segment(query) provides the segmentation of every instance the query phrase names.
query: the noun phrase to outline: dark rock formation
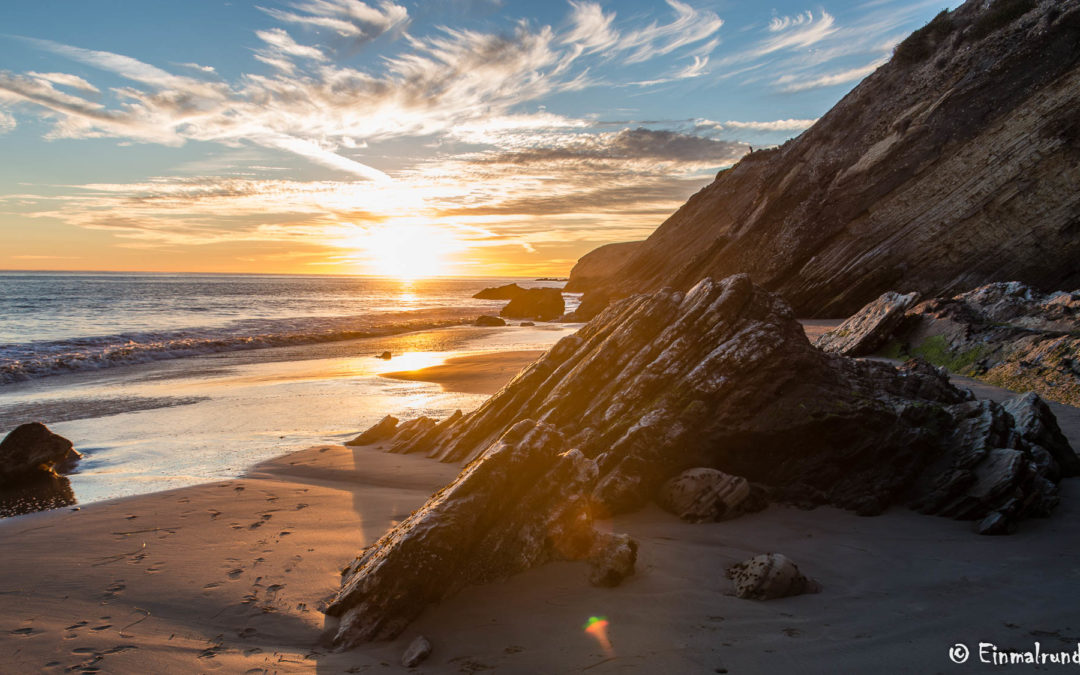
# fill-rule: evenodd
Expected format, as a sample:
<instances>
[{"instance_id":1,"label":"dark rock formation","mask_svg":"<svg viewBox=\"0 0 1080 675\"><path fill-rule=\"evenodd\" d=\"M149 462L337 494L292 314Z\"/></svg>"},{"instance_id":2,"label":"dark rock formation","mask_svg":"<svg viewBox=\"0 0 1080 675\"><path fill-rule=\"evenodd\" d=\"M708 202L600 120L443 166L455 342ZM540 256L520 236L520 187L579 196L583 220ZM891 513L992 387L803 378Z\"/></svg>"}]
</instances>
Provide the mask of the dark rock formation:
<instances>
[{"instance_id":1,"label":"dark rock formation","mask_svg":"<svg viewBox=\"0 0 1080 675\"><path fill-rule=\"evenodd\" d=\"M335 645L347 648L366 640L395 638L427 605L448 596L467 585L497 580L554 559L591 559L593 583L612 585L632 571L637 545L627 537L594 530L588 496L598 477L597 463L567 445L565 439L549 425L523 420L509 429L465 468L458 478L364 552L344 570L342 587L327 609L329 615L340 618L332 638Z\"/></svg>"},{"instance_id":2,"label":"dark rock formation","mask_svg":"<svg viewBox=\"0 0 1080 675\"><path fill-rule=\"evenodd\" d=\"M893 59L867 78L804 134L778 148L751 153L697 194L661 225L615 274L573 288L618 297L668 286L686 290L702 278L746 272L762 287L782 293L803 317L846 317L888 289L900 288L929 297L954 294L988 282L1017 279L1043 290L1080 287L1080 112L1080 2L1053 0L969 0L904 40Z\"/></svg>"},{"instance_id":3,"label":"dark rock formation","mask_svg":"<svg viewBox=\"0 0 1080 675\"><path fill-rule=\"evenodd\" d=\"M9 486L25 481L56 476L60 472L70 471L81 456L74 448L70 441L51 432L44 424L34 422L21 425L8 434L0 444L0 486Z\"/></svg>"},{"instance_id":4,"label":"dark rock formation","mask_svg":"<svg viewBox=\"0 0 1080 675\"><path fill-rule=\"evenodd\" d=\"M661 486L656 499L660 507L690 522L699 522L727 520L748 512L759 510L765 506L763 496L755 491L746 479L721 472L714 469L700 467L685 471L670 479Z\"/></svg>"},{"instance_id":5,"label":"dark rock formation","mask_svg":"<svg viewBox=\"0 0 1080 675\"><path fill-rule=\"evenodd\" d=\"M382 360L391 360L392 356L391 351L385 351L375 356Z\"/></svg>"},{"instance_id":6,"label":"dark rock formation","mask_svg":"<svg viewBox=\"0 0 1080 675\"><path fill-rule=\"evenodd\" d=\"M543 321L552 321L562 316L565 308L565 304L560 289L550 288L532 288L523 290L506 305L500 312L500 316L508 318L525 319L533 319Z\"/></svg>"},{"instance_id":7,"label":"dark rock formation","mask_svg":"<svg viewBox=\"0 0 1080 675\"><path fill-rule=\"evenodd\" d=\"M582 292L595 283L608 277L618 270L641 246L645 242L639 241L607 244L599 247L581 257L572 269L568 280L563 290L567 292Z\"/></svg>"},{"instance_id":8,"label":"dark rock formation","mask_svg":"<svg viewBox=\"0 0 1080 675\"><path fill-rule=\"evenodd\" d=\"M553 559L591 559L593 583L615 583L632 569L637 547L627 536L596 533L590 518L633 510L654 499L664 482L689 468L707 467L754 483L770 498L805 504L831 504L872 516L895 503L910 504L925 512L976 520L993 530L1007 530L1023 517L1046 515L1057 501L1057 479L1076 455L1055 433L1053 415L1036 397L1020 397L1004 407L953 387L942 370L915 360L901 368L829 354L812 346L784 300L751 284L747 275L737 275L719 282L706 278L685 294L669 289L616 302L577 333L563 339L474 412L438 422L424 417L397 425L388 443L395 452L422 452L439 459L469 462L459 478L363 553L345 571L343 585L327 612L342 619L333 639L341 646L395 636L426 606L469 584L500 578ZM794 580L781 565L773 576Z\"/></svg>"},{"instance_id":9,"label":"dark rock formation","mask_svg":"<svg viewBox=\"0 0 1080 675\"><path fill-rule=\"evenodd\" d=\"M880 353L899 358L917 356L955 372L1018 391L1034 391L1049 399L1072 405L1080 405L1080 291L1042 294L1021 282L991 284L957 296L932 299L908 309L900 321L893 321L890 327L874 327L868 318L876 314L882 299L868 305L835 330L820 337L817 343L820 347L843 353L866 353L880 347ZM863 343L875 346L871 349L861 349Z\"/></svg>"},{"instance_id":10,"label":"dark rock formation","mask_svg":"<svg viewBox=\"0 0 1080 675\"><path fill-rule=\"evenodd\" d=\"M819 583L802 575L795 563L785 556L777 553L760 554L751 559L735 565L727 570L726 576L734 581L736 597L747 599L767 600L809 593L816 593L820 591Z\"/></svg>"},{"instance_id":11,"label":"dark rock formation","mask_svg":"<svg viewBox=\"0 0 1080 675\"><path fill-rule=\"evenodd\" d=\"M824 350L852 356L860 356L873 353L884 345L891 339L892 333L903 319L907 310L918 301L918 293L912 293L904 295L890 291L885 293L835 329L823 334L815 341L815 345Z\"/></svg>"},{"instance_id":12,"label":"dark rock formation","mask_svg":"<svg viewBox=\"0 0 1080 675\"><path fill-rule=\"evenodd\" d=\"M474 326L493 327L498 327L505 326L506 322L501 318L489 315L480 315L474 322Z\"/></svg>"},{"instance_id":13,"label":"dark rock formation","mask_svg":"<svg viewBox=\"0 0 1080 675\"><path fill-rule=\"evenodd\" d=\"M398 419L390 415L386 415L377 423L363 432L355 438L345 443L348 446L362 446L377 443L390 438L397 431L396 427L399 421Z\"/></svg>"},{"instance_id":14,"label":"dark rock formation","mask_svg":"<svg viewBox=\"0 0 1080 675\"><path fill-rule=\"evenodd\" d=\"M512 300L526 290L514 283L503 285L504 286L486 288L475 294L471 297L478 299L493 300Z\"/></svg>"},{"instance_id":15,"label":"dark rock formation","mask_svg":"<svg viewBox=\"0 0 1080 675\"><path fill-rule=\"evenodd\" d=\"M942 370L914 360L899 370L881 362L854 360L824 353L810 345L788 306L778 297L753 286L744 274L718 282L705 279L687 294L668 290L618 301L574 335L565 338L475 411L443 426L441 434L419 434L394 444L395 452L423 452L445 461L472 460L520 419L532 418L558 428L570 444L598 462L600 477L592 496L597 507L613 514L632 510L652 499L663 482L689 468L708 467L761 484L773 498L813 504L828 503L873 515L895 502L913 504L940 491L935 479L956 467L968 470L986 459L990 448L1011 448L1033 460L1040 453L1003 406L987 401L971 403L972 393L953 387ZM1057 427L1050 411L1032 401L1022 412L1050 428ZM965 511L961 518L981 518L1009 501L995 496L982 500L979 513ZM956 482L941 499L958 498L966 487ZM1017 476L1016 491L1041 490L1047 486L1027 484ZM1065 455L1051 460L1057 470L1073 453L1056 447ZM437 423L423 418L410 423L432 427Z\"/></svg>"}]
</instances>

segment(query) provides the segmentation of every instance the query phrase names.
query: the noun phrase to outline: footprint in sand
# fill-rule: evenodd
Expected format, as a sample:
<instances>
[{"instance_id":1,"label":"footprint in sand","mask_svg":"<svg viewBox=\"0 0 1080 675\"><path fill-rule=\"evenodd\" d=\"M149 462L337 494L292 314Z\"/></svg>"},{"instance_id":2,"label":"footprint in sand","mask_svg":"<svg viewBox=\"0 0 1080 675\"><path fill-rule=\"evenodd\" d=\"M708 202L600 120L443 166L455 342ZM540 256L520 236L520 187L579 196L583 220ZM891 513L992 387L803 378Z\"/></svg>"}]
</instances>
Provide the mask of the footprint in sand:
<instances>
[{"instance_id":1,"label":"footprint in sand","mask_svg":"<svg viewBox=\"0 0 1080 675\"><path fill-rule=\"evenodd\" d=\"M149 574L155 574L160 572L164 569L165 563L163 562L154 562L151 567L146 568L145 572Z\"/></svg>"},{"instance_id":2,"label":"footprint in sand","mask_svg":"<svg viewBox=\"0 0 1080 675\"><path fill-rule=\"evenodd\" d=\"M297 567L299 563L303 560L303 557L299 555L294 555L285 566L283 571L287 573L290 572Z\"/></svg>"},{"instance_id":3,"label":"footprint in sand","mask_svg":"<svg viewBox=\"0 0 1080 675\"><path fill-rule=\"evenodd\" d=\"M108 629L111 628L111 624L102 624L104 625L97 626L90 629L91 630L97 632L103 631Z\"/></svg>"},{"instance_id":4,"label":"footprint in sand","mask_svg":"<svg viewBox=\"0 0 1080 675\"><path fill-rule=\"evenodd\" d=\"M26 627L9 631L9 634L13 635L24 636L28 636L34 634L35 630L31 627Z\"/></svg>"},{"instance_id":5,"label":"footprint in sand","mask_svg":"<svg viewBox=\"0 0 1080 675\"><path fill-rule=\"evenodd\" d=\"M80 655L85 654L96 654L97 650L93 648L89 647L82 647L73 649L71 653Z\"/></svg>"},{"instance_id":6,"label":"footprint in sand","mask_svg":"<svg viewBox=\"0 0 1080 675\"><path fill-rule=\"evenodd\" d=\"M221 582L212 582L203 586L203 590L210 590L218 587L221 586Z\"/></svg>"},{"instance_id":7,"label":"footprint in sand","mask_svg":"<svg viewBox=\"0 0 1080 675\"><path fill-rule=\"evenodd\" d=\"M244 572L243 568L234 568L228 572L228 577L235 580L241 576Z\"/></svg>"},{"instance_id":8,"label":"footprint in sand","mask_svg":"<svg viewBox=\"0 0 1080 675\"><path fill-rule=\"evenodd\" d=\"M106 601L114 599L126 589L126 584L123 583L123 580L118 580L104 590L103 599Z\"/></svg>"},{"instance_id":9,"label":"footprint in sand","mask_svg":"<svg viewBox=\"0 0 1080 675\"><path fill-rule=\"evenodd\" d=\"M207 511L210 513L210 517L212 520L217 518L218 517L222 514L222 512L214 509L209 509Z\"/></svg>"},{"instance_id":10,"label":"footprint in sand","mask_svg":"<svg viewBox=\"0 0 1080 675\"><path fill-rule=\"evenodd\" d=\"M308 508L309 504L305 503L298 503L295 508L295 510L301 510L307 508Z\"/></svg>"},{"instance_id":11,"label":"footprint in sand","mask_svg":"<svg viewBox=\"0 0 1080 675\"><path fill-rule=\"evenodd\" d=\"M256 629L249 627L237 632L237 634L240 639L247 639L253 636L257 633Z\"/></svg>"},{"instance_id":12,"label":"footprint in sand","mask_svg":"<svg viewBox=\"0 0 1080 675\"><path fill-rule=\"evenodd\" d=\"M262 648L254 647L244 650L243 655L248 656L263 653Z\"/></svg>"},{"instance_id":13,"label":"footprint in sand","mask_svg":"<svg viewBox=\"0 0 1080 675\"><path fill-rule=\"evenodd\" d=\"M72 631L85 626L90 622L87 621L81 621L65 628L65 630Z\"/></svg>"}]
</instances>

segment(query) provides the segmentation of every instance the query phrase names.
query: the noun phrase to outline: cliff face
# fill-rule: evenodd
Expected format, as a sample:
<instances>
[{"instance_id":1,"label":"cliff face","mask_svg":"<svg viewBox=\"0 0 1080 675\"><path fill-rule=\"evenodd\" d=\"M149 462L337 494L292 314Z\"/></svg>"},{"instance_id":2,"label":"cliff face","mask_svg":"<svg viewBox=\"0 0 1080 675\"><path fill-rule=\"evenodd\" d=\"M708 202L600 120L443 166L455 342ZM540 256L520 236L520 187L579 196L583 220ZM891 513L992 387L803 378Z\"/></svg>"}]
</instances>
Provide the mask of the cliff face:
<instances>
[{"instance_id":1,"label":"cliff face","mask_svg":"<svg viewBox=\"0 0 1080 675\"><path fill-rule=\"evenodd\" d=\"M608 244L597 248L580 258L571 271L569 278L563 290L569 292L579 292L613 274L635 254L639 251L643 242L635 241Z\"/></svg>"},{"instance_id":2,"label":"cliff face","mask_svg":"<svg viewBox=\"0 0 1080 675\"><path fill-rule=\"evenodd\" d=\"M1080 0L970 0L951 13L945 12L899 46L893 59L858 86L807 132L777 149L753 153L693 197L654 232L617 272L587 285L587 292L616 297L667 286L687 289L703 277L746 272L761 286L782 293L803 316L845 316L887 290L917 291L927 296L953 294L991 281L1020 280L1043 290L1080 286L1080 102Z\"/></svg>"}]
</instances>

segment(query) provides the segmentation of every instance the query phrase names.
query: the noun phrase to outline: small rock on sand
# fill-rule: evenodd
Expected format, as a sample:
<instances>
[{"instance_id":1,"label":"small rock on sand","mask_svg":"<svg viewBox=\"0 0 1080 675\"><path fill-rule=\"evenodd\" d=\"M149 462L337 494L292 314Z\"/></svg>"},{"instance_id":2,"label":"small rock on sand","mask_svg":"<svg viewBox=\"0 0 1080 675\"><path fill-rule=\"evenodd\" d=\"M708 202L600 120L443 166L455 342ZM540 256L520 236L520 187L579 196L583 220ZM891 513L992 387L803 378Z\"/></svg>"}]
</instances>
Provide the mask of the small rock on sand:
<instances>
[{"instance_id":1,"label":"small rock on sand","mask_svg":"<svg viewBox=\"0 0 1080 675\"><path fill-rule=\"evenodd\" d=\"M765 600L819 592L821 587L817 582L804 576L793 561L781 553L766 553L728 568L727 576L735 582L735 594L738 598Z\"/></svg>"},{"instance_id":2,"label":"small rock on sand","mask_svg":"<svg viewBox=\"0 0 1080 675\"><path fill-rule=\"evenodd\" d=\"M415 667L428 658L432 651L432 645L422 634L413 640L403 654L401 660L402 665L407 668Z\"/></svg>"}]
</instances>

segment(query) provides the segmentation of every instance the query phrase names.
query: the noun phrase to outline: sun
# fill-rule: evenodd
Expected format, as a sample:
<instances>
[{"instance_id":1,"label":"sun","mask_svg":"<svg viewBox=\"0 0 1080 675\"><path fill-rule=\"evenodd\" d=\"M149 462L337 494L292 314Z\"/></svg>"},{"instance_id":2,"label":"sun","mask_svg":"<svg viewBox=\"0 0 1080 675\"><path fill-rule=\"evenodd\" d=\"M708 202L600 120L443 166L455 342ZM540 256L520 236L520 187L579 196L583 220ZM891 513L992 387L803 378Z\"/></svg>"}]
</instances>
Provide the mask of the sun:
<instances>
[{"instance_id":1,"label":"sun","mask_svg":"<svg viewBox=\"0 0 1080 675\"><path fill-rule=\"evenodd\" d=\"M459 243L447 229L421 222L406 222L397 221L385 223L367 230L356 239L356 244L363 252L368 268L379 275L409 280L444 275L448 268L448 255L461 247Z\"/></svg>"}]
</instances>

